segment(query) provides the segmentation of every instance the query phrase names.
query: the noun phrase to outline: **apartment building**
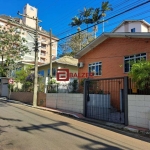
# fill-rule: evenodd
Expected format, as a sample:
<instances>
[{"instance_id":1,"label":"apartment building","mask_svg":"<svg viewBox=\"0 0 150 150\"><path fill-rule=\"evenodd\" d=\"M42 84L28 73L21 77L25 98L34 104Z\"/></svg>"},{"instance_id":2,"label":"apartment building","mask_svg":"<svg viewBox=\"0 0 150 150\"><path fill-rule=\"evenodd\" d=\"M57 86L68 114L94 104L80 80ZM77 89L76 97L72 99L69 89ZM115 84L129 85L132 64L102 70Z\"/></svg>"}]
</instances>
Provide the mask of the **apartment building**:
<instances>
[{"instance_id":1,"label":"apartment building","mask_svg":"<svg viewBox=\"0 0 150 150\"><path fill-rule=\"evenodd\" d=\"M26 44L31 51L31 53L29 53L25 54L22 58L22 61L26 61L30 62L31 61L33 62L35 57L34 46L35 39L34 38L34 34L36 25L35 20L30 19L25 17L20 18L16 18L4 15L0 15L0 26L5 26L9 24L10 25L16 27L18 27L18 31L22 33L24 33L20 35L25 38L27 41L27 43ZM39 50L38 57L38 61L41 63L49 63L51 58L54 60L57 56L57 44L58 38L53 35L52 36L52 43L53 41L52 48L52 55L50 58L50 36L48 31L43 30L41 26L39 26L38 35ZM36 18L37 16L37 12L38 12L37 8L33 7L28 4L27 3L23 9L23 13L24 15L27 14L28 16Z\"/></svg>"}]
</instances>

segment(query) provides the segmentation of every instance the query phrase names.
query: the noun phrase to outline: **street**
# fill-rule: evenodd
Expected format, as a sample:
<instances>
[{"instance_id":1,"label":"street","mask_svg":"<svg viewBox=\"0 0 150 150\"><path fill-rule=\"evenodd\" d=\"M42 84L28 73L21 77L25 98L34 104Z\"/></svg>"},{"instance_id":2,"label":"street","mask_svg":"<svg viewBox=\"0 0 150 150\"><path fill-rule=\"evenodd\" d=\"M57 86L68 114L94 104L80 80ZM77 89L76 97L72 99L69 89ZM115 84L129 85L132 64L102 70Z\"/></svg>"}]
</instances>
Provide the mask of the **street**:
<instances>
[{"instance_id":1,"label":"street","mask_svg":"<svg viewBox=\"0 0 150 150\"><path fill-rule=\"evenodd\" d=\"M86 123L82 121L77 120L56 114L48 111L44 111L23 105L12 103L4 101L0 101L0 150L150 150L150 139L147 141L141 140L119 133L100 127Z\"/></svg>"}]
</instances>

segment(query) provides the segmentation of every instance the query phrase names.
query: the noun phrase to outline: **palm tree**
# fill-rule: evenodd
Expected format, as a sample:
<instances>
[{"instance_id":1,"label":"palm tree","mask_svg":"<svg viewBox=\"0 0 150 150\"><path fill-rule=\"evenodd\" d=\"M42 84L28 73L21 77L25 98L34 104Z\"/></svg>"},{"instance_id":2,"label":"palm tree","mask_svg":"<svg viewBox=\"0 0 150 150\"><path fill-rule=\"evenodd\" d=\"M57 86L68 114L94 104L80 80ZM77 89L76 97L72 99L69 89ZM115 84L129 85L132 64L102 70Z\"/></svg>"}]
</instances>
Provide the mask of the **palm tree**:
<instances>
[{"instance_id":1,"label":"palm tree","mask_svg":"<svg viewBox=\"0 0 150 150\"><path fill-rule=\"evenodd\" d=\"M88 24L90 23L89 20L90 15L91 16L93 9L94 8L84 8L83 12L80 13L80 16L83 17L83 24L84 22L87 26L87 33L88 31ZM87 44L88 42L88 35L87 37Z\"/></svg>"},{"instance_id":2,"label":"palm tree","mask_svg":"<svg viewBox=\"0 0 150 150\"><path fill-rule=\"evenodd\" d=\"M77 26L79 27L76 29L81 30L80 27L82 23L82 21L80 17L74 16L76 17L72 18L72 21L70 25L71 25L72 27Z\"/></svg>"},{"instance_id":3,"label":"palm tree","mask_svg":"<svg viewBox=\"0 0 150 150\"><path fill-rule=\"evenodd\" d=\"M80 34L81 28L80 27L82 24L83 23L81 19L81 15L80 17L74 16L76 17L72 18L72 21L70 25L73 27L75 26L79 26L77 28L79 35L79 40L80 38ZM80 50L81 48L81 42L80 44Z\"/></svg>"},{"instance_id":4,"label":"palm tree","mask_svg":"<svg viewBox=\"0 0 150 150\"><path fill-rule=\"evenodd\" d=\"M111 5L110 3L109 5L109 1L105 2L102 2L101 9L102 13L105 13L107 11L112 11L113 9Z\"/></svg>"},{"instance_id":5,"label":"palm tree","mask_svg":"<svg viewBox=\"0 0 150 150\"><path fill-rule=\"evenodd\" d=\"M100 14L100 10L101 9L97 8L93 11L92 18L89 22L90 22L95 24L93 28L94 33L95 37L96 40L96 32L98 31L98 27L99 26L95 25L99 23L102 16L102 14Z\"/></svg>"},{"instance_id":6,"label":"palm tree","mask_svg":"<svg viewBox=\"0 0 150 150\"><path fill-rule=\"evenodd\" d=\"M112 11L113 9L111 5L110 3L109 5L109 1L105 2L102 2L101 9L102 14L101 12L101 14L103 18L103 33L104 31L104 18L106 15L106 13L104 12L108 11Z\"/></svg>"}]
</instances>

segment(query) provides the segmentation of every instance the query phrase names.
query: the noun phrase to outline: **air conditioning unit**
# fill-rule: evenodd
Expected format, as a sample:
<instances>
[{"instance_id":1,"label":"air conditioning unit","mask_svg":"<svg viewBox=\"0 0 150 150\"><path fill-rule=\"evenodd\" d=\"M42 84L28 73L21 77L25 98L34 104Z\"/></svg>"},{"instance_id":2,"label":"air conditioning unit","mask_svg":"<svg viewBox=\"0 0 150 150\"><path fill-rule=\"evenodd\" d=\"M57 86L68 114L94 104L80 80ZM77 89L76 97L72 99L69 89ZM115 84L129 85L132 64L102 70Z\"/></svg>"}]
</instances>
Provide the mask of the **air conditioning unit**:
<instances>
[{"instance_id":1,"label":"air conditioning unit","mask_svg":"<svg viewBox=\"0 0 150 150\"><path fill-rule=\"evenodd\" d=\"M84 65L84 63L82 62L80 62L77 64L78 68L82 68Z\"/></svg>"}]
</instances>

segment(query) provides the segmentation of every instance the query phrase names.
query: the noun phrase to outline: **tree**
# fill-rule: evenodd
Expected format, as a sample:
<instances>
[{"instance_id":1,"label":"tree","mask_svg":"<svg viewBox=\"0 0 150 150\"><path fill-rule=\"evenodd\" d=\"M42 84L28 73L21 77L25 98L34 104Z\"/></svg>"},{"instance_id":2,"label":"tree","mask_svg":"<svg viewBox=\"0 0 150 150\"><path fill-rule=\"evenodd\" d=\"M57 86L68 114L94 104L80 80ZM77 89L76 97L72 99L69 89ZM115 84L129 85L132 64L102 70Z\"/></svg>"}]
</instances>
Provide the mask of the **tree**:
<instances>
[{"instance_id":1,"label":"tree","mask_svg":"<svg viewBox=\"0 0 150 150\"><path fill-rule=\"evenodd\" d=\"M63 54L61 56L67 55L72 56L74 56L77 52L81 50L81 48L85 47L87 44L87 34L89 38L88 37L88 41L91 42L93 39L94 41L94 38L92 34L92 33L84 31L85 32L81 32L80 37L79 39L78 34L78 33L70 37L68 38L70 39L65 40L67 41L60 45L60 46L62 50Z\"/></svg>"},{"instance_id":2,"label":"tree","mask_svg":"<svg viewBox=\"0 0 150 150\"><path fill-rule=\"evenodd\" d=\"M81 17L83 18L83 22L87 25L87 33L88 31L89 17L90 17L92 12L93 8L84 8L83 12L81 12ZM88 34L87 36L87 44L88 42Z\"/></svg>"},{"instance_id":3,"label":"tree","mask_svg":"<svg viewBox=\"0 0 150 150\"><path fill-rule=\"evenodd\" d=\"M15 82L18 83L16 84L21 83L24 91L26 91L26 89L28 89L31 85L32 81L33 83L33 78L31 74L31 68L34 66L30 65L27 65L25 69L23 66L20 70L16 71L15 75L16 77L15 78Z\"/></svg>"},{"instance_id":4,"label":"tree","mask_svg":"<svg viewBox=\"0 0 150 150\"><path fill-rule=\"evenodd\" d=\"M25 38L23 37L22 36L23 32L22 34L17 27L13 27L10 25L5 26L7 27L1 27L0 25L0 55L2 59L1 67L0 67L1 69L0 70L2 74L4 74L4 63L8 63L6 64L5 65L7 66L7 70L11 64L12 66L12 63L9 63L3 61L4 57L6 61L8 60L9 62L12 61L14 62L21 59L22 58L20 57L25 55L25 53L29 53L30 52L27 46L25 46L26 41L27 42Z\"/></svg>"},{"instance_id":5,"label":"tree","mask_svg":"<svg viewBox=\"0 0 150 150\"><path fill-rule=\"evenodd\" d=\"M79 17L76 17L75 15L76 22L75 24L75 20L73 20L73 22L69 25L74 26L80 26L85 23L87 26L88 29L88 24L95 24L94 31L96 36L96 33L97 29L96 24L100 23L102 18L106 16L106 11L108 11L113 10L111 6L111 4L109 4L109 1L105 1L107 2L102 2L101 6L98 8L84 8L84 10L80 12Z\"/></svg>"},{"instance_id":6,"label":"tree","mask_svg":"<svg viewBox=\"0 0 150 150\"><path fill-rule=\"evenodd\" d=\"M28 67L27 65L25 69L22 67L20 70L16 71L16 75L15 80L17 82L24 83L25 82L28 75L31 74L31 69L33 66L32 65L28 65Z\"/></svg>"},{"instance_id":7,"label":"tree","mask_svg":"<svg viewBox=\"0 0 150 150\"><path fill-rule=\"evenodd\" d=\"M129 71L129 75L136 84L137 88L142 89L140 90L145 89L150 89L150 62L148 61L140 61L136 63L131 64L133 65L132 66L130 73Z\"/></svg>"},{"instance_id":8,"label":"tree","mask_svg":"<svg viewBox=\"0 0 150 150\"><path fill-rule=\"evenodd\" d=\"M70 25L73 27L75 26L79 27L77 29L79 32L81 30L80 27L82 23L82 21L80 17L75 16L75 17L72 18L72 21Z\"/></svg>"}]
</instances>

